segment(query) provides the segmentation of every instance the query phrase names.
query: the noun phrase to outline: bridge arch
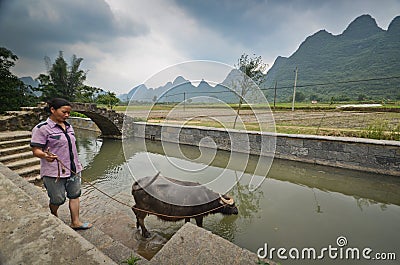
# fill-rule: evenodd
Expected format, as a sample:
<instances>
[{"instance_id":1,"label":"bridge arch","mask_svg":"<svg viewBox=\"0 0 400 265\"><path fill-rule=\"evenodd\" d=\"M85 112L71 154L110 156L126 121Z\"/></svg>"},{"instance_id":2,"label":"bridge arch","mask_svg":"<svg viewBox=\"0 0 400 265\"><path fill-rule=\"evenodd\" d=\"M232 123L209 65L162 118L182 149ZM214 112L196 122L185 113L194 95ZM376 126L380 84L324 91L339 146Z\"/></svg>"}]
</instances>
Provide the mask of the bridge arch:
<instances>
[{"instance_id":1,"label":"bridge arch","mask_svg":"<svg viewBox=\"0 0 400 265\"><path fill-rule=\"evenodd\" d=\"M105 108L97 108L96 104L84 103L78 103L74 102L71 103L72 107L72 111L78 112L83 114L90 118L99 128L101 131L101 137L108 138L118 139L122 139L122 134L123 128L124 118L129 118L124 114L115 112L114 110L109 110Z\"/></svg>"}]
</instances>

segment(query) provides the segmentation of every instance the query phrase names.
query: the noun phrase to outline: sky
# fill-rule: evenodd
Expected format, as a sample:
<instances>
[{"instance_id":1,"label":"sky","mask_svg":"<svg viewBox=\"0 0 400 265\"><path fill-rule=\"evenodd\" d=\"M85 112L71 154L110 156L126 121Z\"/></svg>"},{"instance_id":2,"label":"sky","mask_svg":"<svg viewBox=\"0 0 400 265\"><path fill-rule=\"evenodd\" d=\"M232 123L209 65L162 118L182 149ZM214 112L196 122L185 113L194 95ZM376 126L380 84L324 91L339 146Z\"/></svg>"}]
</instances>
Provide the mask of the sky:
<instances>
[{"instance_id":1,"label":"sky","mask_svg":"<svg viewBox=\"0 0 400 265\"><path fill-rule=\"evenodd\" d=\"M370 14L382 29L386 30L393 19L400 14L400 0L275 0L87 0L0 0L0 47L5 47L20 57L11 71L19 77L30 76L35 79L42 73L46 73L44 57L49 56L53 63L61 50L68 64L73 55L83 58L81 69L87 71L86 85L94 86L120 95L141 84L159 72L174 65L195 60L205 60L225 64L233 67L242 54L261 56L264 63L271 67L278 56L289 57L307 37L323 29L335 35L341 34L354 19L364 14Z\"/></svg>"}]
</instances>

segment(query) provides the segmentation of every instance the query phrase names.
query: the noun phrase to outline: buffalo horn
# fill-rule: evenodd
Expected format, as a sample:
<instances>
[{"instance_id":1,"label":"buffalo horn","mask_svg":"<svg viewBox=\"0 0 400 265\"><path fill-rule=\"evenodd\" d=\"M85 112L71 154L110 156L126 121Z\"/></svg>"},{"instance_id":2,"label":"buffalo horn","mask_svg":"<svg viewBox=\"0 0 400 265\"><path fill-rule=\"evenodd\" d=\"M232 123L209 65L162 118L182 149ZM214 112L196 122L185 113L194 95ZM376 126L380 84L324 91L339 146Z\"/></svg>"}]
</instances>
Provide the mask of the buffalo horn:
<instances>
[{"instance_id":1,"label":"buffalo horn","mask_svg":"<svg viewBox=\"0 0 400 265\"><path fill-rule=\"evenodd\" d=\"M225 199L221 194L220 197L223 203L230 205L233 205L234 201L233 198L228 199L230 200Z\"/></svg>"}]
</instances>

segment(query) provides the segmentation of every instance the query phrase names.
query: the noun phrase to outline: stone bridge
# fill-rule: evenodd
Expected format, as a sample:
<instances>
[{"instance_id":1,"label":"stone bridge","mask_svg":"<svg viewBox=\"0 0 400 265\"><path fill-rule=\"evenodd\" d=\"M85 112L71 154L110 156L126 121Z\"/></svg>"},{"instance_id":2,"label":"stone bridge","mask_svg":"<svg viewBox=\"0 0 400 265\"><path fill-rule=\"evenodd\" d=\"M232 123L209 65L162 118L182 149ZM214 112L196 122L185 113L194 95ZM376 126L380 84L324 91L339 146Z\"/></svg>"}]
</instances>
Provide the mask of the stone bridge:
<instances>
[{"instance_id":1,"label":"stone bridge","mask_svg":"<svg viewBox=\"0 0 400 265\"><path fill-rule=\"evenodd\" d=\"M124 136L128 137L133 136L133 118L122 113L118 113L113 110L109 110L105 108L98 108L96 104L84 103L80 103L72 102L72 111L82 113L91 119L98 126L102 133L101 137L107 138L120 139ZM12 131L17 130L31 130L38 123L47 119L48 115L44 110L44 106L40 106L36 107L22 107L20 111L10 111L0 117L0 131L4 131L8 130ZM126 121L126 125L123 129L124 123L124 118Z\"/></svg>"},{"instance_id":2,"label":"stone bridge","mask_svg":"<svg viewBox=\"0 0 400 265\"><path fill-rule=\"evenodd\" d=\"M108 138L121 139L122 137L124 119L126 119L129 124L133 125L133 118L129 117L122 113L118 113L113 110L109 110L105 108L99 108L94 104L84 103L80 103L72 102L72 111L82 113L88 117L98 126L102 133L101 137ZM132 134L128 133L133 130L130 130L127 125L124 132L124 136L129 136Z\"/></svg>"}]
</instances>

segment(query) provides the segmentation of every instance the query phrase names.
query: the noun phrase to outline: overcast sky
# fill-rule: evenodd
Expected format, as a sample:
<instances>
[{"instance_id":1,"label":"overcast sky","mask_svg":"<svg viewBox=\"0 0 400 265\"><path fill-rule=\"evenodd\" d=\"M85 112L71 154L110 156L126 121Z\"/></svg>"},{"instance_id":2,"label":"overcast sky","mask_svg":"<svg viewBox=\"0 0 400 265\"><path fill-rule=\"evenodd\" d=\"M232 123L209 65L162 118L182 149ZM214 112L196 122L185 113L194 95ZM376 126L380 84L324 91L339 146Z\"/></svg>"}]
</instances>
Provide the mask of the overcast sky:
<instances>
[{"instance_id":1,"label":"overcast sky","mask_svg":"<svg viewBox=\"0 0 400 265\"><path fill-rule=\"evenodd\" d=\"M73 54L84 59L81 68L88 71L86 84L119 94L126 93L135 86L143 83L153 75L171 65L193 60L209 60L219 62L233 66L242 53L261 55L264 62L271 66L277 56L290 57L307 37L323 29L335 35L341 34L350 22L360 15L369 14L375 19L379 27L385 30L394 17L400 15L400 0L335 0L331 1L315 0L142 0L0 0L0 46L8 48L20 58L12 70L18 77L31 76L35 78L46 70L43 58L47 55L54 61L60 51L64 51L64 57L68 63Z\"/></svg>"}]
</instances>

